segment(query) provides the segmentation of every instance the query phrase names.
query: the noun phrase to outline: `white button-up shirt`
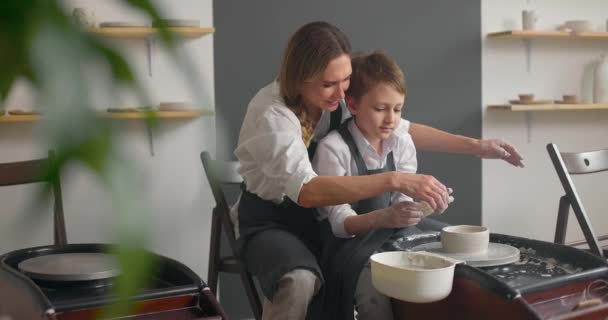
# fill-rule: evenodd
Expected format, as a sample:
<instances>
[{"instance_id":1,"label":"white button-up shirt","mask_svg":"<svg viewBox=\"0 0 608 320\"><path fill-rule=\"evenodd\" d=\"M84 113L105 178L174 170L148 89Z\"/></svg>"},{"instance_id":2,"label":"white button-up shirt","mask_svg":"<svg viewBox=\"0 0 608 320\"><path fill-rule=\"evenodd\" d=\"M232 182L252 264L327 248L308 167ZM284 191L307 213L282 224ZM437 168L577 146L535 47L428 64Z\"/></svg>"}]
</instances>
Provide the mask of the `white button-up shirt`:
<instances>
[{"instance_id":1,"label":"white button-up shirt","mask_svg":"<svg viewBox=\"0 0 608 320\"><path fill-rule=\"evenodd\" d=\"M285 104L283 99L280 95L278 82L274 81L260 90L250 102L241 129L235 154L241 165L239 172L243 177L248 190L266 200L270 200L276 203L282 202L285 196L297 203L300 191L303 185L317 176L308 157L307 148L302 139L301 126L297 117ZM318 141L327 134L330 124L330 113L324 111L314 131L313 140ZM350 114L342 103L342 120L349 118Z\"/></svg>"},{"instance_id":2,"label":"white button-up shirt","mask_svg":"<svg viewBox=\"0 0 608 320\"><path fill-rule=\"evenodd\" d=\"M392 150L395 163L395 170L401 172L415 173L417 169L416 149L409 133L410 122L402 118L399 125L387 139L383 141L382 154L378 155L376 151L363 135L353 120L347 126L366 165L369 170L381 169L387 164L387 156ZM320 141L313 160L313 168L319 175L332 176L349 176L358 175L358 170L354 158L345 142L337 131L333 131ZM333 232L337 237L353 237L345 231L344 222L346 218L357 214L352 208L350 204L335 205L317 209L321 219L328 218ZM402 201L412 201L411 198L400 193L394 192L390 203L396 203Z\"/></svg>"}]
</instances>

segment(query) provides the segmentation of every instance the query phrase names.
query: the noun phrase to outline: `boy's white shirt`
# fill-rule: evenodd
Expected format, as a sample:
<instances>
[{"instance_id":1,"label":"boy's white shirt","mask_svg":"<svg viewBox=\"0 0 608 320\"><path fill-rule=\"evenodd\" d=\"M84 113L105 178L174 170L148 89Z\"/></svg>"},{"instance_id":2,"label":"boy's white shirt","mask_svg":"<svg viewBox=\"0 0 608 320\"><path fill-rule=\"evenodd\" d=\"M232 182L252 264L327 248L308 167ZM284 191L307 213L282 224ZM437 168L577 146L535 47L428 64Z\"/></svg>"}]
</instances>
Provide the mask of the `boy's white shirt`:
<instances>
[{"instance_id":1,"label":"boy's white shirt","mask_svg":"<svg viewBox=\"0 0 608 320\"><path fill-rule=\"evenodd\" d=\"M388 153L393 152L396 172L416 173L417 167L416 149L409 132L410 122L402 118L399 125L383 143L382 154L378 155L376 151L364 136L353 120L348 123L347 127L354 139L355 143L361 154L366 165L369 170L381 169L386 165ZM355 162L347 145L337 131L333 131L319 142L312 162L313 168L319 176L349 176L358 175L358 170ZM320 220L329 219L332 231L337 237L347 238L354 237L345 231L344 222L346 218L357 214L352 208L350 204L323 207L318 209ZM394 192L390 203L396 203L402 201L413 201L410 197L400 193Z\"/></svg>"}]
</instances>

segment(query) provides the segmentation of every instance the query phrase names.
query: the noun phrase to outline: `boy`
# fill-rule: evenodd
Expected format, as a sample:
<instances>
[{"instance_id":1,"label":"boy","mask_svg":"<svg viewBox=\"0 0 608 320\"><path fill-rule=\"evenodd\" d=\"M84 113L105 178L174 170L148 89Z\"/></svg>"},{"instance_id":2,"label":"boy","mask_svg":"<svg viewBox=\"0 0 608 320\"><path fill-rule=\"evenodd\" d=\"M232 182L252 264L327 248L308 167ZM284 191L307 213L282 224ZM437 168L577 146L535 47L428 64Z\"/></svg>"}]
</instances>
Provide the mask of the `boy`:
<instances>
[{"instance_id":1,"label":"boy","mask_svg":"<svg viewBox=\"0 0 608 320\"><path fill-rule=\"evenodd\" d=\"M326 280L325 293L325 309L331 319L352 319L352 303L354 299L359 319L393 319L390 299L377 292L371 284L369 257L384 244L389 244L402 236L419 233L423 230L439 230L446 224L422 218L433 211L425 204L413 202L411 198L399 193L388 193L354 203L320 208L318 213L323 220L321 233L324 247L321 263ZM347 107L353 115L353 119L342 124L339 130L332 132L319 142L312 166L319 175L337 176L374 174L389 171L397 171L415 173L417 169L416 149L409 133L409 121L400 119L406 91L405 80L399 66L382 51L353 58L350 86L346 94Z\"/></svg>"}]
</instances>

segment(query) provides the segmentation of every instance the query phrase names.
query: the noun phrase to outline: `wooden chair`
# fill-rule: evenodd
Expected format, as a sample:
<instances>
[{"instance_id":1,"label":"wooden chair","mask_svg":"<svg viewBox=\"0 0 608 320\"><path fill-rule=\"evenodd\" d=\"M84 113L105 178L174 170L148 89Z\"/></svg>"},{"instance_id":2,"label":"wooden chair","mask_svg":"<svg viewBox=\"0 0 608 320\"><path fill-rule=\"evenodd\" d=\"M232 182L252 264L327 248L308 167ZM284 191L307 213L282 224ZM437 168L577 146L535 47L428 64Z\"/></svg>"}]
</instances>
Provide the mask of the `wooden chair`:
<instances>
[{"instance_id":1,"label":"wooden chair","mask_svg":"<svg viewBox=\"0 0 608 320\"><path fill-rule=\"evenodd\" d=\"M8 163L0 163L0 186L9 186L41 182L47 182L52 184L52 189L54 196L54 245L66 244L67 240L65 222L63 210L62 197L60 182L60 178L58 174L54 176L48 173L55 158L53 150L48 152L48 158Z\"/></svg>"},{"instance_id":2,"label":"wooden chair","mask_svg":"<svg viewBox=\"0 0 608 320\"><path fill-rule=\"evenodd\" d=\"M576 190L570 175L587 174L608 171L608 149L573 153L560 152L555 144L551 143L546 146L565 193L560 199L554 243L564 244L570 207L572 208L586 240L572 242L567 244L575 246L587 244L592 253L605 258L606 252L599 246L599 241L608 240L608 235L596 236L581 200Z\"/></svg>"},{"instance_id":3,"label":"wooden chair","mask_svg":"<svg viewBox=\"0 0 608 320\"><path fill-rule=\"evenodd\" d=\"M244 179L237 173L238 165L237 161L227 162L212 160L210 154L204 151L200 155L202 163L214 197L216 204L212 214L211 231L210 250L208 274L208 279L207 284L215 294L216 292L219 272L235 273L239 274L255 319L260 320L262 313L261 301L253 280L252 276L237 257L236 239L234 229L234 225L230 217L230 209L222 186L230 184L237 185L242 183ZM232 255L224 257L220 256L221 239L222 229L226 235L232 254Z\"/></svg>"}]
</instances>

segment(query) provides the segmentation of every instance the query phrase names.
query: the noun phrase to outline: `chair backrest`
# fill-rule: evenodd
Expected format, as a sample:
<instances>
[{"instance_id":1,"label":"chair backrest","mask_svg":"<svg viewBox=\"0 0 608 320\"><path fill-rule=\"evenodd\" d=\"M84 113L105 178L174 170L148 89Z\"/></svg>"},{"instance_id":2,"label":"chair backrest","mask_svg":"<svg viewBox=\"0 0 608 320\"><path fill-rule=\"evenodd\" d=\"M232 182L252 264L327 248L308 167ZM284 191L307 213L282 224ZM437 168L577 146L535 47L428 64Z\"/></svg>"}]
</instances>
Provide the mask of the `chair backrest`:
<instances>
[{"instance_id":1,"label":"chair backrest","mask_svg":"<svg viewBox=\"0 0 608 320\"><path fill-rule=\"evenodd\" d=\"M54 152L51 150L48 154L48 158L24 161L5 163L0 163L0 186L10 186L41 182L46 182L51 183L54 196L54 244L67 244L67 239L62 200L61 187L59 174L53 174L54 170L50 170L55 162Z\"/></svg>"},{"instance_id":2,"label":"chair backrest","mask_svg":"<svg viewBox=\"0 0 608 320\"><path fill-rule=\"evenodd\" d=\"M226 161L212 160L211 155L207 152L201 152L201 160L211 188L216 204L215 210L219 211L223 224L228 237L231 243L236 240L234 229L234 225L229 215L230 209L230 205L226 199L223 187L225 185L237 185L242 183L243 179L238 172L239 165L240 165L238 161Z\"/></svg>"},{"instance_id":3,"label":"chair backrest","mask_svg":"<svg viewBox=\"0 0 608 320\"><path fill-rule=\"evenodd\" d=\"M201 152L201 160L214 197L216 202L216 206L213 210L211 226L208 280L207 282L212 291L216 292L217 288L219 272L227 272L240 274L241 281L248 299L251 309L256 320L262 319L262 309L261 300L256 288L252 275L241 262L237 254L237 248L235 230L230 213L230 207L226 198L224 190L230 185L240 185L243 181L242 177L238 173L239 163L235 161L224 161L212 160L209 152ZM232 256L220 257L221 236L221 229L223 229L232 251Z\"/></svg>"},{"instance_id":4,"label":"chair backrest","mask_svg":"<svg viewBox=\"0 0 608 320\"><path fill-rule=\"evenodd\" d=\"M591 226L590 221L572 180L571 175L586 174L608 171L608 149L580 152L560 152L557 146L552 143L548 143L547 149L551 159L565 192L560 201L556 231L555 242L560 243L564 243L567 223L567 216L571 205L586 240L592 252L600 256L604 256L603 251L600 247L598 240L605 237L597 237Z\"/></svg>"}]
</instances>

